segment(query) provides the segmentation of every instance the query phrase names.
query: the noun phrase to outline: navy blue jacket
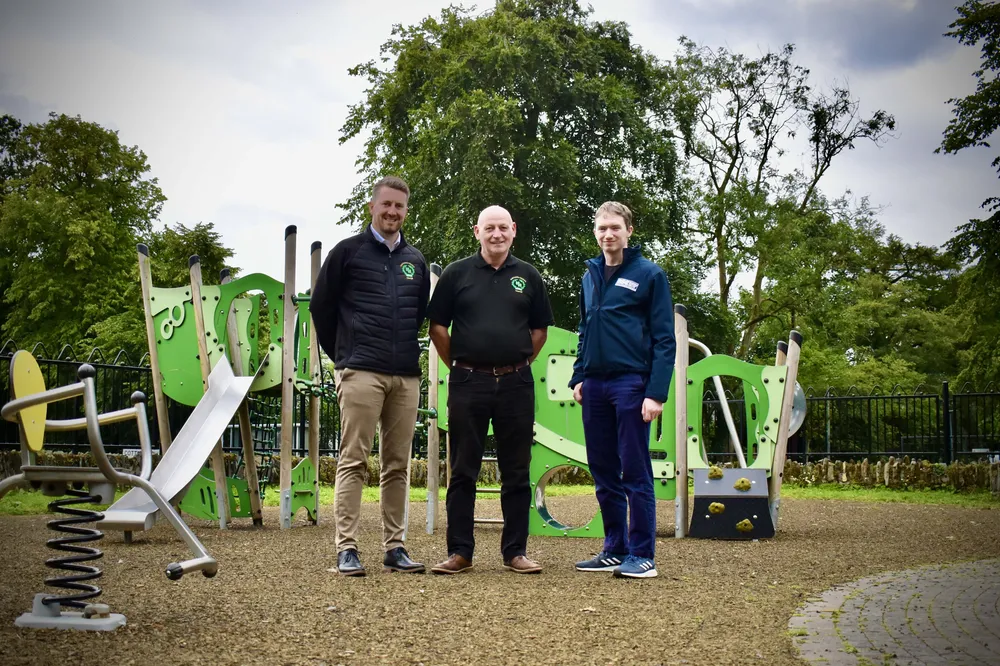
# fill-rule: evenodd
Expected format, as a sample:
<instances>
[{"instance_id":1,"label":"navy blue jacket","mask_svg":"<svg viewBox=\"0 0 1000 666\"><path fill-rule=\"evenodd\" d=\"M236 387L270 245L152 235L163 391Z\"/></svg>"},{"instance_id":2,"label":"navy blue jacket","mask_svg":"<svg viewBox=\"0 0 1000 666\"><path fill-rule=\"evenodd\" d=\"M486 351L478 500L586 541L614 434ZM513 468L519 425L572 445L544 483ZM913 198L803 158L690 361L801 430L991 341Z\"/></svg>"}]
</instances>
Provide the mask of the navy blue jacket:
<instances>
[{"instance_id":1,"label":"navy blue jacket","mask_svg":"<svg viewBox=\"0 0 1000 666\"><path fill-rule=\"evenodd\" d=\"M625 248L623 262L608 282L604 280L605 259L603 254L586 262L587 271L582 280L580 295L580 313L578 353L569 387L573 387L588 377L607 377L628 373L638 373L647 377L646 397L662 402L666 401L674 365L676 346L674 335L672 298L669 283L663 270L642 256L640 247Z\"/></svg>"}]
</instances>

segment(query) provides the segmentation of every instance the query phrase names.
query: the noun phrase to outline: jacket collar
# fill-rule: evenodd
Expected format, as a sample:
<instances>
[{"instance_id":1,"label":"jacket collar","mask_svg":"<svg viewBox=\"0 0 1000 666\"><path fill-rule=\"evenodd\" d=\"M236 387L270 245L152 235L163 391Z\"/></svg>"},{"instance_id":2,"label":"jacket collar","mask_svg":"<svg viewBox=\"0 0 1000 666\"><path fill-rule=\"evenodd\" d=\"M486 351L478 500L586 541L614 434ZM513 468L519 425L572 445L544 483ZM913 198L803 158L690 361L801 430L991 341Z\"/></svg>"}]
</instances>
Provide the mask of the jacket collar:
<instances>
[{"instance_id":1,"label":"jacket collar","mask_svg":"<svg viewBox=\"0 0 1000 666\"><path fill-rule=\"evenodd\" d=\"M379 240L374 234L374 231L371 227L371 223L369 222L364 229L363 233L367 241L371 242L383 248L388 252L397 252L403 249L407 244L404 236L402 230L400 230L400 235L398 244L390 251L388 247L384 242Z\"/></svg>"},{"instance_id":2,"label":"jacket collar","mask_svg":"<svg viewBox=\"0 0 1000 666\"><path fill-rule=\"evenodd\" d=\"M641 245L630 247L626 247L623 254L623 259L621 267L625 267L637 259L642 257L642 249ZM586 261L587 266L600 270L603 273L606 262L603 252L597 256Z\"/></svg>"}]
</instances>

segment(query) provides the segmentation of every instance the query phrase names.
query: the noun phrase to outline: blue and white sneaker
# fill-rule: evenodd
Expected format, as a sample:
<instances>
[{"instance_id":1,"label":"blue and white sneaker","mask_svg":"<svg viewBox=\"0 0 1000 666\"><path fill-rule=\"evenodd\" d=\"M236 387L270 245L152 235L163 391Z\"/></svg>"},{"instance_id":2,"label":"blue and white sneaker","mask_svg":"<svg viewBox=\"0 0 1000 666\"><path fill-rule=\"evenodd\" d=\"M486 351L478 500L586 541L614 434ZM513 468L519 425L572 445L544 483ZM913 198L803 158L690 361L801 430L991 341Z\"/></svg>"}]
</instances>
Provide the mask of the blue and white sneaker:
<instances>
[{"instance_id":1,"label":"blue and white sneaker","mask_svg":"<svg viewBox=\"0 0 1000 666\"><path fill-rule=\"evenodd\" d=\"M613 577L646 578L652 578L658 575L653 560L649 558L640 557L629 555L620 566L616 567L613 571Z\"/></svg>"},{"instance_id":2,"label":"blue and white sneaker","mask_svg":"<svg viewBox=\"0 0 1000 666\"><path fill-rule=\"evenodd\" d=\"M575 563L576 570L586 572L608 572L613 571L629 557L625 554L615 554L602 551L592 559Z\"/></svg>"}]
</instances>

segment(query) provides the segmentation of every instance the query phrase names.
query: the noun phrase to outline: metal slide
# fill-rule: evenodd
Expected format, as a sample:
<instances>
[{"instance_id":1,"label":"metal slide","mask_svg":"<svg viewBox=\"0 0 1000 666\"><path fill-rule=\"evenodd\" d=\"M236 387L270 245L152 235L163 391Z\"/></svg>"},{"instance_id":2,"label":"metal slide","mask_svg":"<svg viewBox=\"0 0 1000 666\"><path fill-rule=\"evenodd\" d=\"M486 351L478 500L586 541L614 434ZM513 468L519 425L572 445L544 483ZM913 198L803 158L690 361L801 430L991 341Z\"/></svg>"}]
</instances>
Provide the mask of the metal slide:
<instances>
[{"instance_id":1,"label":"metal slide","mask_svg":"<svg viewBox=\"0 0 1000 666\"><path fill-rule=\"evenodd\" d=\"M197 475L245 398L255 376L234 376L227 359L223 358L216 365L208 378L208 389L152 473L149 482L171 503ZM104 530L141 531L150 529L155 523L157 508L145 491L135 486L104 512L105 518L97 525Z\"/></svg>"}]
</instances>

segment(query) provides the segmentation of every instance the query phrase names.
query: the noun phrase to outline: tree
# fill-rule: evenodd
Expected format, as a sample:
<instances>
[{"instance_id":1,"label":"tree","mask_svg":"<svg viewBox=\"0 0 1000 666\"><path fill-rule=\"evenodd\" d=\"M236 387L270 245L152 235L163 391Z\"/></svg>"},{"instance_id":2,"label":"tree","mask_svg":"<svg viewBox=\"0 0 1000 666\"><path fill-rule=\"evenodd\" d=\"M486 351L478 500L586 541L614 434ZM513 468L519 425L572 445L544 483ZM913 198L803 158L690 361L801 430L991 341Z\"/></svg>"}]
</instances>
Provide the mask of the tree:
<instances>
[{"instance_id":1,"label":"tree","mask_svg":"<svg viewBox=\"0 0 1000 666\"><path fill-rule=\"evenodd\" d=\"M2 115L0 119L0 208L2 206L9 183L21 175L22 165L17 153L17 145L23 127L19 120L9 115ZM0 294L6 293L10 286L12 279L10 271L10 259L13 248L5 244L0 246ZM9 314L9 308L4 299L0 298L0 327Z\"/></svg>"},{"instance_id":2,"label":"tree","mask_svg":"<svg viewBox=\"0 0 1000 666\"><path fill-rule=\"evenodd\" d=\"M48 123L27 125L12 144L23 171L6 183L4 200L0 206L0 245L7 249L0 257L0 274L11 278L3 297L7 309L2 333L24 343L40 341L52 347L84 340L93 324L134 305L126 302L136 239L147 235L165 200L154 178L148 178L146 157L138 148L122 146L116 133L76 117L51 114Z\"/></svg>"},{"instance_id":3,"label":"tree","mask_svg":"<svg viewBox=\"0 0 1000 666\"><path fill-rule=\"evenodd\" d=\"M139 241L146 243L150 250L152 282L155 287L178 287L190 284L189 257L197 254L201 261L202 272L206 283L217 284L218 275L223 268L229 268L233 279L238 275L239 268L228 265L227 261L233 256L233 250L222 243L222 239L212 223L199 222L191 228L179 223L152 233ZM130 282L125 296L126 308L94 324L89 333L93 338L93 344L107 350L126 350L137 361L145 352L147 344L138 270L134 249L131 258Z\"/></svg>"},{"instance_id":4,"label":"tree","mask_svg":"<svg viewBox=\"0 0 1000 666\"><path fill-rule=\"evenodd\" d=\"M584 259L598 253L592 234L593 211L606 199L625 201L635 212L637 240L646 242L654 260L678 227L677 161L663 68L632 41L627 26L618 22L594 22L576 0L498 0L494 10L477 16L454 6L411 27L396 26L382 49L384 68L371 61L350 70L370 83L364 102L352 106L342 130L342 142L371 131L358 165L362 177L345 207L347 222L363 223L371 183L389 172L403 176L413 189L406 235L431 260L444 264L473 252L476 246L471 229L480 210L491 203L509 208L517 225L514 254L537 265L547 281L558 325L574 326L578 315L577 294Z\"/></svg>"},{"instance_id":5,"label":"tree","mask_svg":"<svg viewBox=\"0 0 1000 666\"><path fill-rule=\"evenodd\" d=\"M2 115L0 119L0 203L2 203L7 183L21 176L23 167L22 162L18 155L17 146L23 127L18 119L9 115Z\"/></svg>"},{"instance_id":6,"label":"tree","mask_svg":"<svg viewBox=\"0 0 1000 666\"><path fill-rule=\"evenodd\" d=\"M1000 127L1000 78L996 77L1000 69L1000 6L997 2L980 0L968 0L956 9L961 17L948 26L953 30L944 34L958 39L959 43L968 46L975 46L982 42L980 68L972 73L977 81L975 92L963 98L951 98L946 102L953 105L953 117L944 132L942 143L936 152L955 153L970 147L990 147L989 139ZM1000 173L1000 155L991 164Z\"/></svg>"},{"instance_id":7,"label":"tree","mask_svg":"<svg viewBox=\"0 0 1000 666\"><path fill-rule=\"evenodd\" d=\"M995 343L1000 334L1000 239L1000 197L988 197L981 206L991 214L987 219L974 219L958 227L957 234L948 244L949 249L961 260L970 264L962 277L959 301L954 310L957 319L965 322L966 340L965 365L959 379L983 385L989 382L1000 382L1000 354ZM944 138L936 152L955 153L971 147L991 147L989 141L1000 125L1000 4L981 0L968 0L956 9L960 17L949 26L952 30L945 34L968 46L982 45L980 67L972 73L977 82L975 92L963 98L952 98L947 101L953 105L953 117L944 132ZM1000 176L1000 155L991 162Z\"/></svg>"},{"instance_id":8,"label":"tree","mask_svg":"<svg viewBox=\"0 0 1000 666\"><path fill-rule=\"evenodd\" d=\"M749 270L754 278L739 319L739 344L731 340L726 351L745 358L753 345L757 327L776 313L763 296L773 259L785 251L788 234L818 211L818 185L836 157L863 139L879 143L895 128L894 117L881 110L864 119L859 113L859 105L846 88L835 88L831 93L817 93L808 86L808 69L794 63L794 47L788 44L779 52L769 52L754 60L723 48L713 51L682 37L681 51L673 63L671 84L674 113L682 129L685 153L691 159L694 182L700 196L695 201L696 216L687 231L705 242L704 258L716 266L720 309L726 316L732 314L737 277ZM782 174L778 162L788 142L804 129L809 147L809 170Z\"/></svg>"},{"instance_id":9,"label":"tree","mask_svg":"<svg viewBox=\"0 0 1000 666\"><path fill-rule=\"evenodd\" d=\"M884 237L884 231L864 202L856 207L843 199L823 204L829 212L815 213L789 239L789 248L774 265L773 279L765 289L765 301L776 305L779 314L761 323L757 342L750 350L749 359L764 363L772 361L776 341L787 337L788 328L799 328L807 339L808 353L803 354L799 381L820 390L830 385L842 389L855 385L868 390L877 385L887 392L897 384L910 391L922 383L931 385L954 378L959 361L960 335L950 310L957 293L958 264L952 255L932 247L907 245L895 236Z\"/></svg>"}]
</instances>

